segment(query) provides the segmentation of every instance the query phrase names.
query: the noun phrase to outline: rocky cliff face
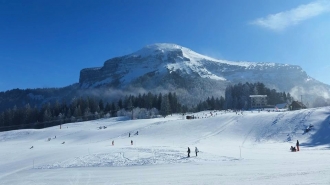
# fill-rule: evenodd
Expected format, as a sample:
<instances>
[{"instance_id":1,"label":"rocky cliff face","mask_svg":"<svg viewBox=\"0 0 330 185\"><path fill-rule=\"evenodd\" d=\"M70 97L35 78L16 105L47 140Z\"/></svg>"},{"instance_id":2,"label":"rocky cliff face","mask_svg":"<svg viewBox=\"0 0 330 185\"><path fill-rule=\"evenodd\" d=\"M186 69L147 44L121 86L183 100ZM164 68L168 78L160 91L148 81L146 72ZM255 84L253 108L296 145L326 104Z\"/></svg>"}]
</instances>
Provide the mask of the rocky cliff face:
<instances>
[{"instance_id":1,"label":"rocky cliff face","mask_svg":"<svg viewBox=\"0 0 330 185\"><path fill-rule=\"evenodd\" d=\"M146 47L134 53L124 56L111 59L105 62L103 67L99 68L85 69L81 70L79 83L81 88L110 87L126 90L134 88L138 88L153 92L172 91L178 91L187 96L194 98L203 98L214 95L223 95L225 87L229 84L251 82L261 82L270 88L282 91L289 92L298 99L302 95L307 95L312 99L319 96L330 98L329 86L322 83L310 77L303 71L301 67L287 64L267 63L241 62L233 62L211 58L197 53L187 48L173 44L154 44Z\"/></svg>"}]
</instances>

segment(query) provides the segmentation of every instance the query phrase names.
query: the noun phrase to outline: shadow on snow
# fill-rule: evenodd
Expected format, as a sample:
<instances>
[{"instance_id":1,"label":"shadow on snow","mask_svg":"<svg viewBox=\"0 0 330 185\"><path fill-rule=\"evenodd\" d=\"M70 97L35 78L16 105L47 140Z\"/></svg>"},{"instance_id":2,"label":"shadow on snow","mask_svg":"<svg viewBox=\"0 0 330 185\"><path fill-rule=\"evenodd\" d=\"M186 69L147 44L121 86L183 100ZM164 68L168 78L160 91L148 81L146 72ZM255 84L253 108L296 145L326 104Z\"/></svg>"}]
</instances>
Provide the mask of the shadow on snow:
<instances>
[{"instance_id":1,"label":"shadow on snow","mask_svg":"<svg viewBox=\"0 0 330 185\"><path fill-rule=\"evenodd\" d=\"M311 135L310 140L308 143L301 143L301 146L312 147L324 145L328 145L327 148L330 149L330 114L321 124L319 129L317 129L317 132Z\"/></svg>"}]
</instances>

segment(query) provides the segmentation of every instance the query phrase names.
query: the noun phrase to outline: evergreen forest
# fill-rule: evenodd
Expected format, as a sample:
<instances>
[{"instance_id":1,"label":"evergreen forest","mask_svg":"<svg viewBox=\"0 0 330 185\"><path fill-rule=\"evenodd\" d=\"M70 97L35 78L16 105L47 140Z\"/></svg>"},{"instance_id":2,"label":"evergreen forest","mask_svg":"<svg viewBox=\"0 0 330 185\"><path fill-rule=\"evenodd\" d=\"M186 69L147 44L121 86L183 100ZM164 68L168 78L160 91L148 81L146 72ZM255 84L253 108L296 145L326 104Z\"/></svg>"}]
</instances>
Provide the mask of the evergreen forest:
<instances>
[{"instance_id":1,"label":"evergreen forest","mask_svg":"<svg viewBox=\"0 0 330 185\"><path fill-rule=\"evenodd\" d=\"M246 110L250 109L250 95L267 95L268 104L273 107L277 104L282 103L291 103L293 100L289 93L281 92L277 92L276 90L267 88L263 83L241 83L228 86L225 91L225 97L210 97L203 101L199 102L196 106L188 107L182 102L178 98L175 92L170 92L166 94L152 94L152 93L133 95L127 95L117 101L107 101L101 98L81 97L72 99L70 102L65 102L45 103L39 107L35 106L31 107L28 103L23 107L19 108L15 106L0 113L0 131L4 131L20 129L34 128L38 129L68 123L120 116L126 116L132 119L144 119L162 116L164 117L176 113L184 114L188 112L194 112L208 110L225 110L229 109L236 110Z\"/></svg>"}]
</instances>

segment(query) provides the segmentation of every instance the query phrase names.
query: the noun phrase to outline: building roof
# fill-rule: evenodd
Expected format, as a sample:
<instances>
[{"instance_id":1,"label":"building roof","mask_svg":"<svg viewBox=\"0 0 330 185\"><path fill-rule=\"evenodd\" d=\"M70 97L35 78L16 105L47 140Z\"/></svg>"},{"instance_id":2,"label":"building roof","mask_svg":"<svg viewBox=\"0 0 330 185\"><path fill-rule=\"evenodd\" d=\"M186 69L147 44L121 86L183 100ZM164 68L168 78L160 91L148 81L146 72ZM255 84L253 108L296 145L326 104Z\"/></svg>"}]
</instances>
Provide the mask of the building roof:
<instances>
[{"instance_id":1,"label":"building roof","mask_svg":"<svg viewBox=\"0 0 330 185\"><path fill-rule=\"evenodd\" d=\"M284 103L280 104L276 104L275 108L276 106L278 109L282 109L287 107L288 105L288 103Z\"/></svg>"},{"instance_id":2,"label":"building roof","mask_svg":"<svg viewBox=\"0 0 330 185\"><path fill-rule=\"evenodd\" d=\"M294 108L308 108L301 102L297 101L293 101L290 106L292 106Z\"/></svg>"},{"instance_id":3,"label":"building roof","mask_svg":"<svg viewBox=\"0 0 330 185\"><path fill-rule=\"evenodd\" d=\"M267 97L267 95L250 95L251 98L256 97Z\"/></svg>"}]
</instances>

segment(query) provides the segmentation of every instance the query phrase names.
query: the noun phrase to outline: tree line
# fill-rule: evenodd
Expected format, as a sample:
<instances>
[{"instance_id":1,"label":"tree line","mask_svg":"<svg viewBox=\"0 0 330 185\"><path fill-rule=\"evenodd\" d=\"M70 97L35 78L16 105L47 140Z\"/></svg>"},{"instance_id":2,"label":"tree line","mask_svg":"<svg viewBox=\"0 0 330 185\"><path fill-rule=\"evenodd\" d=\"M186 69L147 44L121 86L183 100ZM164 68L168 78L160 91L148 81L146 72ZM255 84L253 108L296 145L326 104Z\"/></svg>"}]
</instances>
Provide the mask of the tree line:
<instances>
[{"instance_id":1,"label":"tree line","mask_svg":"<svg viewBox=\"0 0 330 185\"><path fill-rule=\"evenodd\" d=\"M120 99L116 102L107 102L101 99L86 97L75 98L70 102L61 102L57 101L53 104L49 103L44 104L39 108L36 106L32 107L28 104L21 108L14 107L0 113L0 131L31 128L43 128L72 122L93 120L105 117L113 117L117 116L130 115L123 112L134 112L137 118L149 118L158 114L165 116L174 113L186 112L189 108L179 103L176 93L171 93L164 94L160 93L157 95L150 93L134 96L133 94Z\"/></svg>"},{"instance_id":2,"label":"tree line","mask_svg":"<svg viewBox=\"0 0 330 185\"><path fill-rule=\"evenodd\" d=\"M40 107L34 106L33 107L28 104L21 108L14 107L0 113L0 131L28 128L42 128L74 122L81 121L93 120L106 117L127 116L132 119L151 118L160 115L164 117L173 113L182 113L208 110L245 109L250 109L251 104L250 95L267 95L268 100L268 104L273 105L280 103L290 102L294 100L289 93L281 92L277 92L276 90L267 88L263 83L240 83L235 85L229 85L225 91L225 97L214 98L210 97L194 106L189 108L180 102L176 94L171 92L164 94L155 94L149 93L135 96L133 95L128 95L116 101L108 102L99 98L83 97L75 98L68 102L62 102L48 103L44 104Z\"/></svg>"}]
</instances>

